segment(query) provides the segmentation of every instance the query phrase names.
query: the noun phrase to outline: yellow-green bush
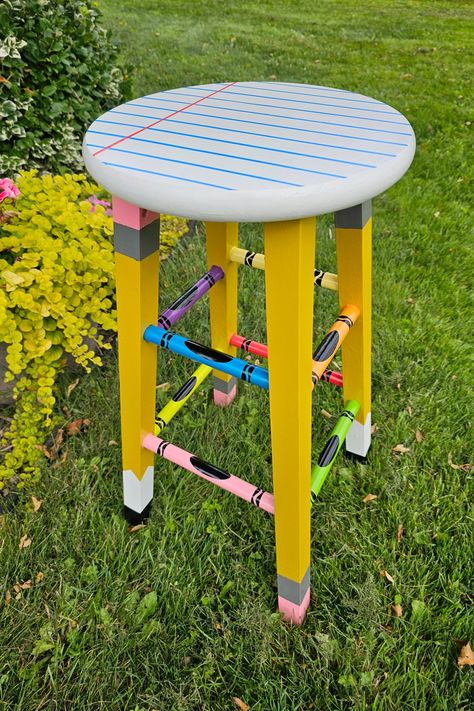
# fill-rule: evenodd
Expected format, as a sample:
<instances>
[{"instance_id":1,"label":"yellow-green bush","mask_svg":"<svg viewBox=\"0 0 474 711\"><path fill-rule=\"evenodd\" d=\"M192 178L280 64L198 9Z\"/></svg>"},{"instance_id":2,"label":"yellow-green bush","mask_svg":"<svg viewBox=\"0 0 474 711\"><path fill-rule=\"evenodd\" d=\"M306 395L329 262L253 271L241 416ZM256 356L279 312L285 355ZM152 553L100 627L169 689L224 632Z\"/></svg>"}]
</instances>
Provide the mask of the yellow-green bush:
<instances>
[{"instance_id":1,"label":"yellow-green bush","mask_svg":"<svg viewBox=\"0 0 474 711\"><path fill-rule=\"evenodd\" d=\"M112 241L112 220L103 205L92 206L88 198L100 190L83 175L46 176L38 177L35 171L21 173L17 183L21 195L4 212L0 227L0 341L6 344L8 369L4 381L16 380L14 388L15 410L11 425L1 444L6 450L0 466L0 489L23 488L25 484L37 481L40 471L42 443L58 417L54 412L56 379L66 362L65 354L69 354L88 372L92 364L101 365L101 356L89 348L90 338L102 348L110 348L100 331L114 331L116 327L114 304L114 266ZM188 228L185 220L165 216L162 220L162 247L165 254Z\"/></svg>"}]
</instances>

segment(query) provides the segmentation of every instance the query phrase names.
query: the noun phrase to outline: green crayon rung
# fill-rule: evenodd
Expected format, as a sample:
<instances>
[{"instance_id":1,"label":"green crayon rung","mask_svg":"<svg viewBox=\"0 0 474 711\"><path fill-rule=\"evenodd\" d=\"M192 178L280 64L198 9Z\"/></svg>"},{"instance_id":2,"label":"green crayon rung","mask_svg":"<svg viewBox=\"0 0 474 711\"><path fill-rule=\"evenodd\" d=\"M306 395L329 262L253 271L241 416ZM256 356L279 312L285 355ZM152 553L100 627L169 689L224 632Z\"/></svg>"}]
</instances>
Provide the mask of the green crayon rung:
<instances>
[{"instance_id":1,"label":"green crayon rung","mask_svg":"<svg viewBox=\"0 0 474 711\"><path fill-rule=\"evenodd\" d=\"M313 469L311 479L311 498L314 500L320 491L323 484L332 467L337 456L344 442L348 432L360 408L359 401L351 400L346 403L345 408L338 419L333 429L327 442L320 455L317 463Z\"/></svg>"}]
</instances>

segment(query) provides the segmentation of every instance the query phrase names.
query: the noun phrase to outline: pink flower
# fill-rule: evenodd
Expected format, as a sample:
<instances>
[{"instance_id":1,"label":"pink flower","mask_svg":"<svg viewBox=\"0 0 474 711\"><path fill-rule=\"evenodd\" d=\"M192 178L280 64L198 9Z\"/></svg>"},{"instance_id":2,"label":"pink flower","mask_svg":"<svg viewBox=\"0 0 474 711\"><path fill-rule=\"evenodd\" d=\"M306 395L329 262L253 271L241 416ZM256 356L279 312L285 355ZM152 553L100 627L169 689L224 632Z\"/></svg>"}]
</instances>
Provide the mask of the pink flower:
<instances>
[{"instance_id":1,"label":"pink flower","mask_svg":"<svg viewBox=\"0 0 474 711\"><path fill-rule=\"evenodd\" d=\"M20 193L19 189L15 186L11 179L7 178L2 178L4 179L0 179L0 202L7 198L16 198Z\"/></svg>"},{"instance_id":2,"label":"pink flower","mask_svg":"<svg viewBox=\"0 0 474 711\"><path fill-rule=\"evenodd\" d=\"M96 206L99 205L103 206L105 209L105 213L108 217L112 215L111 203L107 201L98 199L96 195L91 195L88 199L92 206L91 208L91 212L96 212Z\"/></svg>"}]
</instances>

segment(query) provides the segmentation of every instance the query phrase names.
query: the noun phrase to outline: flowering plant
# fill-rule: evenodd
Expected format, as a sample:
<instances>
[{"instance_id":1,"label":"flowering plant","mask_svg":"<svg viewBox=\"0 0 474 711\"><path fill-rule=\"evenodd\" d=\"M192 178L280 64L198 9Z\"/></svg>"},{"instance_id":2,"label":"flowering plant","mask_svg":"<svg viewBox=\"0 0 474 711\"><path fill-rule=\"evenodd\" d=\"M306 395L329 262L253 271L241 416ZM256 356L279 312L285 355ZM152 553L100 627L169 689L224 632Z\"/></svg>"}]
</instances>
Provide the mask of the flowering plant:
<instances>
[{"instance_id":1,"label":"flowering plant","mask_svg":"<svg viewBox=\"0 0 474 711\"><path fill-rule=\"evenodd\" d=\"M4 201L7 198L12 198L14 199L19 196L20 192L18 188L14 184L12 180L8 178L3 178L5 179L0 179L0 202Z\"/></svg>"},{"instance_id":2,"label":"flowering plant","mask_svg":"<svg viewBox=\"0 0 474 711\"><path fill-rule=\"evenodd\" d=\"M110 202L98 196L100 187L88 181L85 175L39 176L35 170L20 174L17 188L9 178L0 179L0 282L0 342L5 344L7 369L4 380L14 383L15 408L11 422L0 443L4 455L0 467L0 489L21 488L38 480L46 435L62 418L54 413L57 377L67 363L67 355L89 372L92 365L102 365L101 355L91 344L103 349L111 348L104 338L104 331L116 331L116 316L114 308L114 262L111 238L113 226ZM181 218L161 216L160 252L169 253L179 237L187 232L187 222ZM15 210L4 210L13 205Z\"/></svg>"},{"instance_id":3,"label":"flowering plant","mask_svg":"<svg viewBox=\"0 0 474 711\"><path fill-rule=\"evenodd\" d=\"M68 353L89 372L91 364L101 364L101 357L90 348L91 341L103 348L110 348L97 328L115 331L115 314L112 308L114 283L113 248L111 243L112 221L100 204L93 213L88 198L99 189L82 175L49 176L38 177L35 171L21 173L18 183L19 189L8 179L1 180L2 191L15 201L15 212L5 213L0 232L0 341L5 344L7 369L4 381L15 381L13 391L16 404L12 420L1 444L5 453L0 468L0 490L7 482L20 488L24 483L38 479L42 443L54 422L53 411L57 376L64 367ZM0 208L5 204L5 195Z\"/></svg>"}]
</instances>

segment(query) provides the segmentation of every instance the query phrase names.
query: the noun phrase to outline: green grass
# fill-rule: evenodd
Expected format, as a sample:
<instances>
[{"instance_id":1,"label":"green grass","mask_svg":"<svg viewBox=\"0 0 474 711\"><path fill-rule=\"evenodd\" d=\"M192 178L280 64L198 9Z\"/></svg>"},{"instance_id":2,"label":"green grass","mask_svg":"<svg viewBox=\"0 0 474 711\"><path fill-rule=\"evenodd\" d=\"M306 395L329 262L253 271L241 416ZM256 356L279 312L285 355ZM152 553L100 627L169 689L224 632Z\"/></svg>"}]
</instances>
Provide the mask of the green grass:
<instances>
[{"instance_id":1,"label":"green grass","mask_svg":"<svg viewBox=\"0 0 474 711\"><path fill-rule=\"evenodd\" d=\"M339 458L313 510L312 605L303 628L288 628L275 613L276 600L272 518L163 461L157 464L155 505L148 527L130 534L121 516L120 451L110 440L119 440L118 391L115 357L91 377L84 377L68 399L64 382L63 402L74 417L91 417L89 432L68 441L68 461L47 471L35 494L44 501L39 512L5 514L0 529L1 601L8 589L14 597L0 612L0 709L142 711L233 710L232 696L240 697L253 711L340 710L467 711L472 695L472 668L456 666L460 641L469 639L474 646L472 472L451 468L472 458L472 351L468 342L472 272L472 169L468 155L472 116L472 4L456 2L232 2L104 1L100 3L135 69L135 94L202 82L234 80L270 80L310 82L360 91L392 104L410 119L417 135L418 153L406 178L374 202L374 419L378 426L367 467ZM264 487L271 488L267 394L244 385L235 404L224 413L212 406L207 384L166 430L170 440ZM183 241L162 268L162 307L206 268L202 237ZM239 332L265 340L262 273L240 269ZM340 392L322 384L315 397L315 457L332 424L319 416L321 407L335 414L340 407ZM158 381L179 386L193 366L162 351ZM335 271L334 238L329 217L319 221L318 266ZM198 339L208 340L206 303L202 302L180 323L180 331ZM315 341L337 314L334 294L317 291ZM243 225L241 241L247 248L262 251L260 227ZM34 582L15 599L14 584L30 579ZM411 450L397 458L390 449L400 442ZM17 544L26 533L32 545L20 551ZM389 609L396 602L404 609L398 620ZM361 500L368 492L379 497L368 505ZM386 570L395 578L392 586L379 572ZM158 390L160 406L170 394ZM34 583L38 571L45 573L43 582ZM398 544L398 526L405 532Z\"/></svg>"}]
</instances>

